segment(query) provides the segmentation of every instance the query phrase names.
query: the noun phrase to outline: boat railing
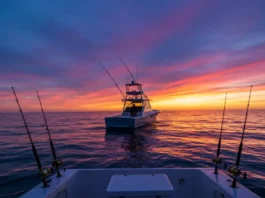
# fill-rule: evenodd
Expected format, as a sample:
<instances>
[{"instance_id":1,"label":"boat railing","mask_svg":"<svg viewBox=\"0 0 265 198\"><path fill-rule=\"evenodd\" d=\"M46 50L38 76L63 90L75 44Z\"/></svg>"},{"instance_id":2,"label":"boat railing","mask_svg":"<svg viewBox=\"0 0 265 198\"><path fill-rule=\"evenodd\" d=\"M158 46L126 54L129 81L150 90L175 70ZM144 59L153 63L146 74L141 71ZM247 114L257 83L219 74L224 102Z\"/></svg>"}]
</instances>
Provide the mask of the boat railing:
<instances>
[{"instance_id":1,"label":"boat railing","mask_svg":"<svg viewBox=\"0 0 265 198\"><path fill-rule=\"evenodd\" d=\"M148 99L140 98L135 98L137 99L133 98L125 98L127 99L122 99L122 102L137 102L150 101Z\"/></svg>"},{"instance_id":2,"label":"boat railing","mask_svg":"<svg viewBox=\"0 0 265 198\"><path fill-rule=\"evenodd\" d=\"M141 91L127 91L126 94L129 95L142 95L144 93Z\"/></svg>"}]
</instances>

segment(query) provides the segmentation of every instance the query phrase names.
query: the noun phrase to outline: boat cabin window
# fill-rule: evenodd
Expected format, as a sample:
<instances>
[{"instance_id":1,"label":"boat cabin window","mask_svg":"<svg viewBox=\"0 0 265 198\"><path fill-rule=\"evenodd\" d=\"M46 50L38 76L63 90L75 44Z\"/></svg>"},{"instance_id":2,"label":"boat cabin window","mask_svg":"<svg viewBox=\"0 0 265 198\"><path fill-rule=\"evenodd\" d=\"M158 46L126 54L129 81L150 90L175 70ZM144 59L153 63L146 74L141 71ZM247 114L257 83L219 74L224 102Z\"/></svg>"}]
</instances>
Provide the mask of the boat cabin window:
<instances>
[{"instance_id":1,"label":"boat cabin window","mask_svg":"<svg viewBox=\"0 0 265 198\"><path fill-rule=\"evenodd\" d=\"M146 113L152 111L151 105L150 105L149 101L146 101L144 107L145 105L144 109L144 113Z\"/></svg>"},{"instance_id":2,"label":"boat cabin window","mask_svg":"<svg viewBox=\"0 0 265 198\"><path fill-rule=\"evenodd\" d=\"M141 87L140 85L134 84L136 85L126 86L126 93L130 95L141 95L142 94Z\"/></svg>"},{"instance_id":3,"label":"boat cabin window","mask_svg":"<svg viewBox=\"0 0 265 198\"><path fill-rule=\"evenodd\" d=\"M125 108L125 112L138 111L136 112L141 111L142 111L142 103L131 103L133 102L126 104Z\"/></svg>"}]
</instances>

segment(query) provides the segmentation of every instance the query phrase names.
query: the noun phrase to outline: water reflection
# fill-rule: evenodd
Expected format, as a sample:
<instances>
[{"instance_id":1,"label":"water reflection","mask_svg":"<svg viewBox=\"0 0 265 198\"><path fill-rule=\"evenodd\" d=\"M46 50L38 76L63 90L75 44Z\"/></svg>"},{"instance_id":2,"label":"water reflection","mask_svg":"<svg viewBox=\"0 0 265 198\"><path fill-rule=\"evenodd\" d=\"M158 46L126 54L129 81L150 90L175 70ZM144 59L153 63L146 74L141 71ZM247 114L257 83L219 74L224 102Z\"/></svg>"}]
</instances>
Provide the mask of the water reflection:
<instances>
[{"instance_id":1,"label":"water reflection","mask_svg":"<svg viewBox=\"0 0 265 198\"><path fill-rule=\"evenodd\" d=\"M128 166L134 168L139 167L143 167L149 159L150 157L150 153L152 149L151 145L152 139L153 134L155 134L155 127L153 126L148 126L150 127L146 127L139 129L132 130L118 129L112 129L108 130L105 136L105 140L109 143L109 146L115 142L116 144L120 144L120 148L124 151L124 155L122 160L120 161L126 161ZM118 145L113 145L114 146L118 147L116 146Z\"/></svg>"},{"instance_id":2,"label":"water reflection","mask_svg":"<svg viewBox=\"0 0 265 198\"><path fill-rule=\"evenodd\" d=\"M130 136L125 136L123 141L121 143L121 149L122 147L125 151L134 152L146 152L148 148L148 143L147 138L139 134L133 134Z\"/></svg>"}]
</instances>

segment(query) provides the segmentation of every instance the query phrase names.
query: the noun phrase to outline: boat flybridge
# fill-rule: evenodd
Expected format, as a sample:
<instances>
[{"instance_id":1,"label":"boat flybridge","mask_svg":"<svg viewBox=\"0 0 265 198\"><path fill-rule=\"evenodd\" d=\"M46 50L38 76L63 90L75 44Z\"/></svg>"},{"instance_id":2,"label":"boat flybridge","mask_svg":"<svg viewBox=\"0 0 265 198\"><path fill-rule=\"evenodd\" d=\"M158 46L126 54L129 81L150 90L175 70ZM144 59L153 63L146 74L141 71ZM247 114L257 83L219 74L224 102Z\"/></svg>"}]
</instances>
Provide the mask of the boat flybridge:
<instances>
[{"instance_id":1,"label":"boat flybridge","mask_svg":"<svg viewBox=\"0 0 265 198\"><path fill-rule=\"evenodd\" d=\"M123 106L123 110L121 114L122 115L118 115L110 117L106 117L105 120L106 128L135 128L143 126L154 123L159 112L158 110L152 110L152 109L149 98L147 97L142 88L142 84L131 81L132 82L125 85L126 89L126 95L122 100L124 104Z\"/></svg>"},{"instance_id":2,"label":"boat flybridge","mask_svg":"<svg viewBox=\"0 0 265 198\"><path fill-rule=\"evenodd\" d=\"M258 198L259 196L255 194L237 182L237 178L241 176L242 172L239 166L240 162L240 157L242 152L244 135L248 111L249 103L248 104L246 116L241 140L238 151L235 165L229 167L228 171L232 177L228 176L225 172L218 169L222 161L219 155L220 151L222 132L222 126L220 133L217 154L212 160L215 165L215 168L136 168L114 169L105 168L103 169L61 169L62 161L57 159L47 122L40 99L39 99L46 127L48 134L53 157L52 168L45 168L41 166L41 162L33 141L28 127L14 89L12 88L24 122L32 148L33 154L43 183L38 185L23 195L22 198L109 198L200 198ZM54 170L56 170L56 175L52 175ZM135 83L127 85L130 87ZM142 87L138 83L137 87ZM143 102L148 100L140 100ZM243 175L246 179L246 174ZM124 100L127 102L131 100Z\"/></svg>"}]
</instances>

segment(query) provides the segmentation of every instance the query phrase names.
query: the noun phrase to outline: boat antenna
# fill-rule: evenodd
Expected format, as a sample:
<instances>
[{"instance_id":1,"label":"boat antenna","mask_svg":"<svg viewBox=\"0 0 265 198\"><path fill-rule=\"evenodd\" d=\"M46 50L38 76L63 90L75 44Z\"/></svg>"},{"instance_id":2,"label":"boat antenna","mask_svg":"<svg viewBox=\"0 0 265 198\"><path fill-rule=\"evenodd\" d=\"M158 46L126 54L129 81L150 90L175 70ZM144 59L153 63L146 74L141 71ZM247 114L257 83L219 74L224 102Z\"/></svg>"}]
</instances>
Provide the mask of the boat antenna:
<instances>
[{"instance_id":1,"label":"boat antenna","mask_svg":"<svg viewBox=\"0 0 265 198\"><path fill-rule=\"evenodd\" d=\"M241 157L243 146L243 142L246 126L246 125L248 114L250 102L252 90L252 86L251 84L250 90L248 102L247 107L245 118L241 140L238 151L237 155L236 164L235 166L230 166L228 171L233 174L234 178L233 177L232 185L230 185L234 188L236 188L236 185L237 177L240 176L241 172L241 169L239 167Z\"/></svg>"},{"instance_id":2,"label":"boat antenna","mask_svg":"<svg viewBox=\"0 0 265 198\"><path fill-rule=\"evenodd\" d=\"M214 174L218 174L218 164L221 164L222 163L222 159L219 157L220 153L221 141L222 137L223 127L224 120L226 107L227 93L226 93L224 105L222 120L220 133L218 145L216 157L213 158L213 162L217 165L215 165L215 169Z\"/></svg>"},{"instance_id":3,"label":"boat antenna","mask_svg":"<svg viewBox=\"0 0 265 198\"><path fill-rule=\"evenodd\" d=\"M125 97L122 91L114 79L105 67L99 62L99 64L106 72L112 80L122 95L123 97L124 100L125 98Z\"/></svg>"},{"instance_id":4,"label":"boat antenna","mask_svg":"<svg viewBox=\"0 0 265 198\"><path fill-rule=\"evenodd\" d=\"M122 61L124 65L127 69L133 80L133 81L137 82L136 81L134 77L126 64L121 57L119 57L121 61Z\"/></svg>"},{"instance_id":5,"label":"boat antenna","mask_svg":"<svg viewBox=\"0 0 265 198\"><path fill-rule=\"evenodd\" d=\"M36 163L42 178L44 188L48 187L48 185L46 179L46 178L50 172L51 171L47 168L42 168L41 164L40 159L35 146L32 139L29 129L27 124L22 110L16 94L14 87L11 87L12 90L19 108L19 110L21 114L24 124L25 127L27 131L28 135L32 148L32 149Z\"/></svg>"},{"instance_id":6,"label":"boat antenna","mask_svg":"<svg viewBox=\"0 0 265 198\"><path fill-rule=\"evenodd\" d=\"M135 67L136 72L135 70L136 73L135 76L136 82L137 80L137 67Z\"/></svg>"},{"instance_id":7,"label":"boat antenna","mask_svg":"<svg viewBox=\"0 0 265 198\"><path fill-rule=\"evenodd\" d=\"M134 77L126 64L121 57L119 57L121 61L122 61L124 65L127 69L132 78L135 83L136 81ZM150 100L147 96L147 95L143 93L144 96L149 100ZM150 102L149 105L151 106Z\"/></svg>"},{"instance_id":8,"label":"boat antenna","mask_svg":"<svg viewBox=\"0 0 265 198\"><path fill-rule=\"evenodd\" d=\"M53 161L52 165L56 168L57 173L57 177L61 177L62 176L60 172L60 168L59 170L60 165L62 165L62 161L61 160L57 160L56 154L53 143L50 133L50 132L47 122L45 114L43 108L42 104L38 91L36 91L38 97L42 112L44 120L46 127L46 129L48 133L50 144L53 156L54 161Z\"/></svg>"}]
</instances>

